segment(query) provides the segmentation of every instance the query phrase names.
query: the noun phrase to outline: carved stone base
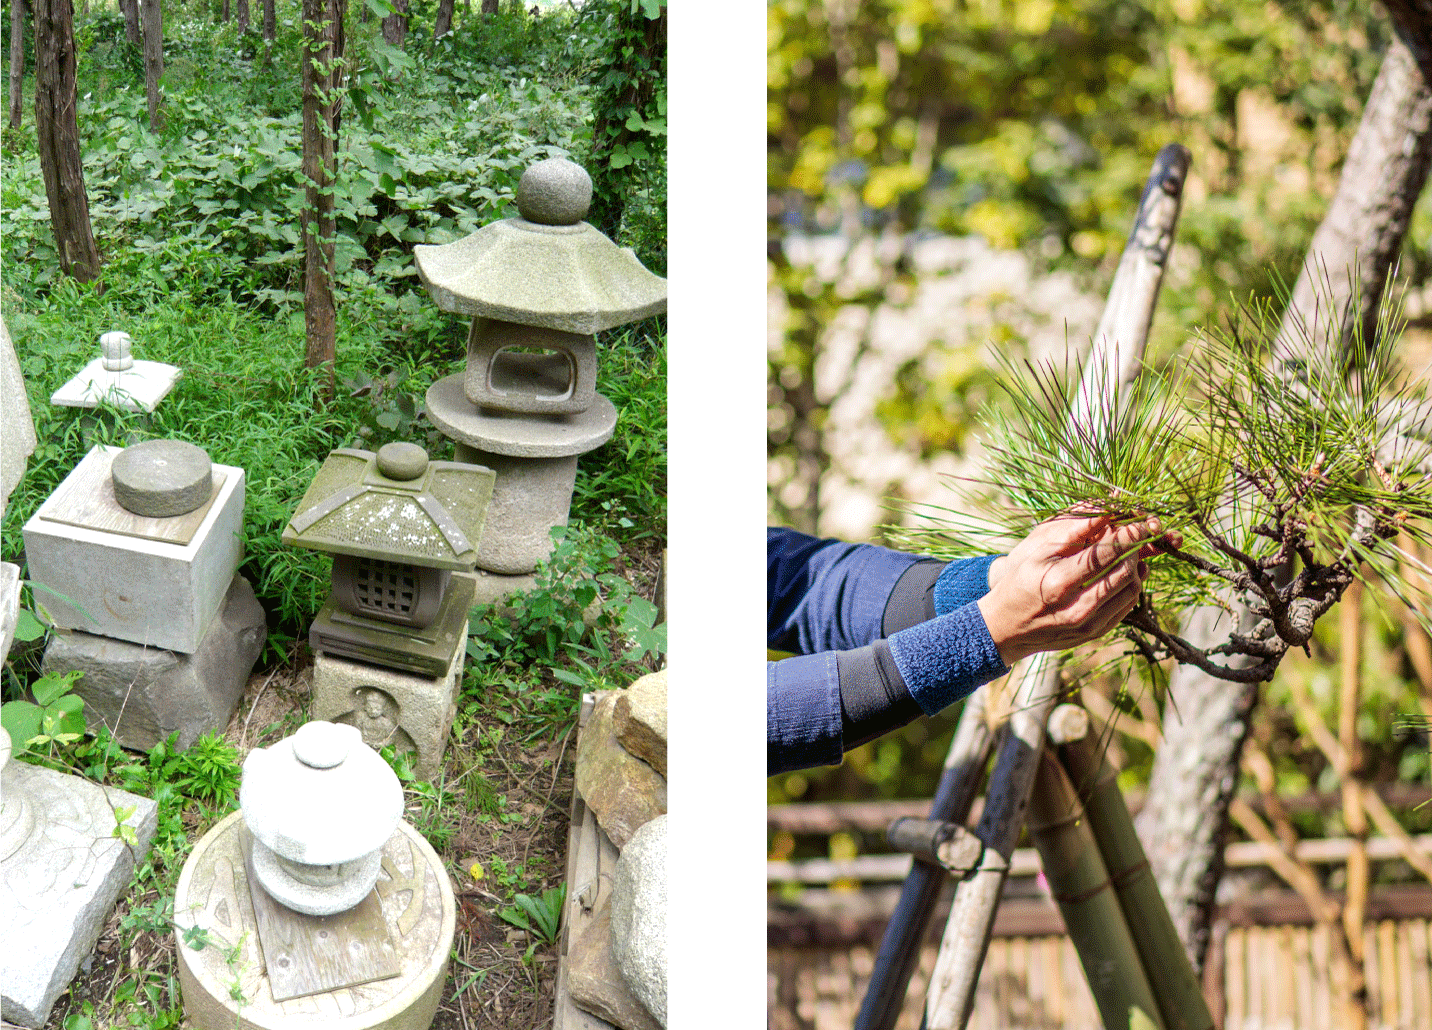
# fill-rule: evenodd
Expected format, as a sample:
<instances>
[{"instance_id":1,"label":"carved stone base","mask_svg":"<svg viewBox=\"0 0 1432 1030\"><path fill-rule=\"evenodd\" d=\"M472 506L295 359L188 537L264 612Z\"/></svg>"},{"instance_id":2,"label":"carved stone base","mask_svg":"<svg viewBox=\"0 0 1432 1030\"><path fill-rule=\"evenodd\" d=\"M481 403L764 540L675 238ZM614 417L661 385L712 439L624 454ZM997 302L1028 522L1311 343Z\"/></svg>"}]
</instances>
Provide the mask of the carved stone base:
<instances>
[{"instance_id":1,"label":"carved stone base","mask_svg":"<svg viewBox=\"0 0 1432 1030\"><path fill-rule=\"evenodd\" d=\"M353 987L275 1002L266 971L241 850L242 813L235 811L199 840L180 874L174 906L179 971L186 1017L198 1030L426 1030L433 1021L441 997L455 931L455 901L442 861L417 831L403 821L383 848L382 868L376 887L402 969L398 976ZM197 950L184 940L193 927L203 928L208 943Z\"/></svg>"}]
</instances>

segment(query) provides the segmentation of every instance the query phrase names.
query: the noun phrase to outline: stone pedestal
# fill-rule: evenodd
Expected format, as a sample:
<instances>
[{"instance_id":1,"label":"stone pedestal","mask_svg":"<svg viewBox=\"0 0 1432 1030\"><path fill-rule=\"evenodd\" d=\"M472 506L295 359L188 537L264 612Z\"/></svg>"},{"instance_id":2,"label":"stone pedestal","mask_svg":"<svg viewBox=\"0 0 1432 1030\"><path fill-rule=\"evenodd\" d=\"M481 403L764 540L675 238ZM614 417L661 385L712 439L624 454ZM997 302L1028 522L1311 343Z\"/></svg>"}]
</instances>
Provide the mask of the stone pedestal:
<instances>
[{"instance_id":1,"label":"stone pedestal","mask_svg":"<svg viewBox=\"0 0 1432 1030\"><path fill-rule=\"evenodd\" d=\"M4 815L23 800L28 806L33 829L11 854L0 861L0 920L6 945L0 952L0 1012L6 1020L28 1027L42 1027L56 998L66 989L83 957L92 949L120 892L128 885L135 862L146 855L156 824L156 804L150 800L40 767L10 761L3 770ZM124 824L133 829L138 845L128 846L115 835L115 812L132 808Z\"/></svg>"},{"instance_id":2,"label":"stone pedestal","mask_svg":"<svg viewBox=\"0 0 1432 1030\"><path fill-rule=\"evenodd\" d=\"M354 725L361 731L364 743L377 750L392 744L396 753L414 753L414 772L419 778L434 780L441 769L445 745L455 717L455 699L465 653L466 623L443 676L432 678L320 653L316 654L311 690L310 719Z\"/></svg>"},{"instance_id":3,"label":"stone pedestal","mask_svg":"<svg viewBox=\"0 0 1432 1030\"><path fill-rule=\"evenodd\" d=\"M19 566L7 563L0 563L0 663L7 657L13 639L18 620L20 595Z\"/></svg>"},{"instance_id":4,"label":"stone pedestal","mask_svg":"<svg viewBox=\"0 0 1432 1030\"><path fill-rule=\"evenodd\" d=\"M109 470L120 448L95 447L23 527L30 578L50 589L41 600L57 626L188 654L194 653L223 601L241 559L245 477L242 468L213 464L214 487L210 501L191 513L171 518L149 518L129 512L116 500Z\"/></svg>"},{"instance_id":5,"label":"stone pedestal","mask_svg":"<svg viewBox=\"0 0 1432 1030\"><path fill-rule=\"evenodd\" d=\"M576 414L547 416L504 414L475 406L464 391L464 374L458 373L435 382L425 395L428 417L440 431L457 442L456 460L486 466L497 474L478 551L478 568L505 575L530 574L552 551L551 528L566 524L577 470L577 457L607 442L616 427L617 412L609 400L597 393L590 409Z\"/></svg>"},{"instance_id":6,"label":"stone pedestal","mask_svg":"<svg viewBox=\"0 0 1432 1030\"><path fill-rule=\"evenodd\" d=\"M455 929L455 900L443 863L424 839L408 823L402 822L383 848L381 869L376 888L401 967L400 975L350 988L275 1002L266 972L241 849L241 812L227 816L198 842L181 872L175 895L176 949L186 1017L200 1030L426 1030L433 1021L443 991ZM183 933L194 925L205 929L210 943L197 951L184 943Z\"/></svg>"},{"instance_id":7,"label":"stone pedestal","mask_svg":"<svg viewBox=\"0 0 1432 1030\"><path fill-rule=\"evenodd\" d=\"M262 650L266 634L265 614L248 582L238 574L232 579L222 606L192 655L76 631L54 635L45 652L43 672L83 671L74 691L84 699L86 720L91 732L106 724L117 741L126 747L145 751L177 730L179 748L184 750L206 731L223 731L237 707L249 675Z\"/></svg>"}]
</instances>

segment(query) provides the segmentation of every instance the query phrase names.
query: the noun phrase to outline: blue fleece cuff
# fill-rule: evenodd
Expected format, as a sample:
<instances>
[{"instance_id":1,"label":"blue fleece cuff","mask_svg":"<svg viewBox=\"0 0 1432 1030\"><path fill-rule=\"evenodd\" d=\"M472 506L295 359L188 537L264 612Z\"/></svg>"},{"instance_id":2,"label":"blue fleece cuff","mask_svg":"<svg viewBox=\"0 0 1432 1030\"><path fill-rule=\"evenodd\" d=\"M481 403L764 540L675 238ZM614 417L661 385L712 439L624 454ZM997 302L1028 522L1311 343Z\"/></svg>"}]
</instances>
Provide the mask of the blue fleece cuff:
<instances>
[{"instance_id":1,"label":"blue fleece cuff","mask_svg":"<svg viewBox=\"0 0 1432 1030\"><path fill-rule=\"evenodd\" d=\"M824 652L767 663L768 776L795 769L824 765L839 765L843 757L842 736L843 730L837 662L835 652Z\"/></svg>"},{"instance_id":2,"label":"blue fleece cuff","mask_svg":"<svg viewBox=\"0 0 1432 1030\"><path fill-rule=\"evenodd\" d=\"M977 605L971 602L946 614L892 634L888 639L890 651L912 697L927 715L933 715L970 694L977 687L1008 672L1009 668L1004 665Z\"/></svg>"},{"instance_id":3,"label":"blue fleece cuff","mask_svg":"<svg viewBox=\"0 0 1432 1030\"><path fill-rule=\"evenodd\" d=\"M937 615L945 615L985 596L989 591L988 573L991 565L1000 555L996 554L954 561L948 564L937 579L933 591L934 606Z\"/></svg>"}]
</instances>

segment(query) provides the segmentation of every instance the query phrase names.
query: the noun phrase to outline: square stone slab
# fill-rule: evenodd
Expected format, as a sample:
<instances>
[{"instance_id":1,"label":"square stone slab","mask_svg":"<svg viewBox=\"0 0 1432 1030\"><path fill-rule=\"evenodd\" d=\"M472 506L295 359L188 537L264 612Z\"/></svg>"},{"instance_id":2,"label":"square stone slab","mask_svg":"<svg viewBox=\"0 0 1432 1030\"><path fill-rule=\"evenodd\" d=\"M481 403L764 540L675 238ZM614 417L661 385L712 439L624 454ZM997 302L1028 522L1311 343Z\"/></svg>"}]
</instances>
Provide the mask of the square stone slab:
<instances>
[{"instance_id":1,"label":"square stone slab","mask_svg":"<svg viewBox=\"0 0 1432 1030\"><path fill-rule=\"evenodd\" d=\"M152 361L134 361L131 368L118 372L105 370L103 357L92 360L80 372L51 395L51 404L58 406L94 408L104 403L133 412L153 412L160 402L172 389L182 375L182 370L174 366Z\"/></svg>"},{"instance_id":2,"label":"square stone slab","mask_svg":"<svg viewBox=\"0 0 1432 1030\"><path fill-rule=\"evenodd\" d=\"M6 1020L31 1028L42 1027L56 998L67 988L84 956L92 949L121 891L128 885L136 861L143 861L156 826L155 802L114 788L105 788L84 779L11 760L4 768L4 788L9 805L22 793L34 811L34 830L17 851L0 862L0 925L10 946L0 949L0 1012ZM124 824L133 828L138 846L131 847L114 836L116 810L134 807Z\"/></svg>"},{"instance_id":3,"label":"square stone slab","mask_svg":"<svg viewBox=\"0 0 1432 1030\"><path fill-rule=\"evenodd\" d=\"M213 472L224 477L200 523L191 533L182 528L189 516L179 516L171 520L145 519L124 513L133 522L111 528L97 513L106 510L102 496L79 485L96 483L94 471L120 449L96 448L43 504L22 530L31 579L49 589L36 591L36 597L61 629L74 629L186 654L194 653L220 607L243 555L242 524L245 490L244 469L215 463ZM172 522L179 530L173 540L141 523Z\"/></svg>"}]
</instances>

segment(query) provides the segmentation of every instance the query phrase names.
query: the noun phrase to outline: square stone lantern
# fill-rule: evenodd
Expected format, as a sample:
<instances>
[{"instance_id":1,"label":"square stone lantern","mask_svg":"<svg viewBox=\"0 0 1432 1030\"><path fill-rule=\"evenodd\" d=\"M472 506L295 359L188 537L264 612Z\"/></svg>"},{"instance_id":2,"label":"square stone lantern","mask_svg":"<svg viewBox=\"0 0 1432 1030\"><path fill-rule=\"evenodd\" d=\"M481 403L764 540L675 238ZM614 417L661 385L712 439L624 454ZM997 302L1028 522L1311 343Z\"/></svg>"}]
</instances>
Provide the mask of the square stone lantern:
<instances>
[{"instance_id":1,"label":"square stone lantern","mask_svg":"<svg viewBox=\"0 0 1432 1030\"><path fill-rule=\"evenodd\" d=\"M612 403L596 392L596 333L666 311L667 281L645 269L630 249L620 248L584 219L591 199L591 179L579 165L560 158L533 163L519 181L516 199L520 216L494 222L451 244L414 248L419 276L440 309L473 317L464 372L436 381L425 396L428 418L456 444L456 458L495 469L497 479L477 564L485 572L524 578L550 553L552 528L566 524L579 455L599 446L611 437L618 416Z\"/></svg>"},{"instance_id":2,"label":"square stone lantern","mask_svg":"<svg viewBox=\"0 0 1432 1030\"><path fill-rule=\"evenodd\" d=\"M452 571L472 571L495 476L491 469L455 462L432 462L419 445L393 442L374 452L351 449L335 449L323 464L282 536L282 542L333 554L332 592L311 626L310 641L315 652L347 657L431 677L447 675L455 648L461 644L472 595L471 580L451 578Z\"/></svg>"},{"instance_id":3,"label":"square stone lantern","mask_svg":"<svg viewBox=\"0 0 1432 1030\"><path fill-rule=\"evenodd\" d=\"M53 393L51 403L57 406L93 408L106 404L133 412L153 412L161 401L174 387L183 372L178 367L154 361L138 361L133 358L131 337L125 332L109 332L100 336L101 356L91 361L74 377Z\"/></svg>"}]
</instances>

